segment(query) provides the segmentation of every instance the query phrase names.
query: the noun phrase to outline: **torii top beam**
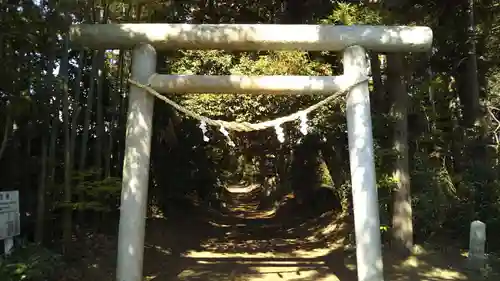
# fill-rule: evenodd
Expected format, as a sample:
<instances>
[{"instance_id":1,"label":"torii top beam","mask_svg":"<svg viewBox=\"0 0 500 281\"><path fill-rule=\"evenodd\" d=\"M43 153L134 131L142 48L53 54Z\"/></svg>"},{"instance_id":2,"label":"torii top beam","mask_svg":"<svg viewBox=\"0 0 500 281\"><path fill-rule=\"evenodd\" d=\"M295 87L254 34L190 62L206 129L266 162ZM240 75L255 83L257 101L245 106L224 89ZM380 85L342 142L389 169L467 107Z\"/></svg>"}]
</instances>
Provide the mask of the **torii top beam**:
<instances>
[{"instance_id":1,"label":"torii top beam","mask_svg":"<svg viewBox=\"0 0 500 281\"><path fill-rule=\"evenodd\" d=\"M359 45L369 50L381 52L427 52L431 47L433 36L431 28L420 26L381 26L359 25L344 26L326 25L290 25L268 24L81 24L71 26L69 31L71 44L75 47L88 47L100 49L129 49L141 43L148 43L158 49L214 49L237 50L273 50L340 51L350 46Z\"/></svg>"}]
</instances>

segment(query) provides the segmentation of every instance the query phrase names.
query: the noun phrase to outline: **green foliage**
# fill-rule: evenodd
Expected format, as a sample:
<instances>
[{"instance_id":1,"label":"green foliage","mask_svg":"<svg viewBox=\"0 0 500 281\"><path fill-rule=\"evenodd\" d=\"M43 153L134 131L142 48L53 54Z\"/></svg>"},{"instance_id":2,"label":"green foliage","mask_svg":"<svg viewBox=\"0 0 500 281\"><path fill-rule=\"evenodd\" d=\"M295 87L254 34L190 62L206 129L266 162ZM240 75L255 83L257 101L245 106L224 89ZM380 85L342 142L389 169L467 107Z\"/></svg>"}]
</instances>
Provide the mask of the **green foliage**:
<instances>
[{"instance_id":1,"label":"green foliage","mask_svg":"<svg viewBox=\"0 0 500 281\"><path fill-rule=\"evenodd\" d=\"M29 244L19 248L15 249L12 254L0 261L0 280L5 281L38 281L53 280L54 274L61 270L63 263L60 255L50 251L47 249L35 244Z\"/></svg>"},{"instance_id":2,"label":"green foliage","mask_svg":"<svg viewBox=\"0 0 500 281\"><path fill-rule=\"evenodd\" d=\"M342 25L365 24L373 24L371 25L381 24L383 18L379 10L369 8L363 5L355 5L357 4L339 2L338 5L332 13L325 19L321 19L319 23L326 24L338 24Z\"/></svg>"},{"instance_id":3,"label":"green foliage","mask_svg":"<svg viewBox=\"0 0 500 281\"><path fill-rule=\"evenodd\" d=\"M271 52L257 56L252 53L241 53L237 56L218 51L183 51L181 57L172 63L172 73L215 74L219 75L230 74L261 75L284 75L288 74L299 75L331 75L331 65L310 60L307 53L296 51ZM258 120L262 120L262 116L269 118L286 115L293 112L316 99L309 97L301 97L297 99L292 99L287 96L252 95L210 94L184 96L183 105L196 112L208 116L230 120L254 122Z\"/></svg>"},{"instance_id":4,"label":"green foliage","mask_svg":"<svg viewBox=\"0 0 500 281\"><path fill-rule=\"evenodd\" d=\"M326 163L322 162L321 161L318 168L319 170L318 172L321 178L321 185L328 186L334 186L334 182L333 181L332 176L329 171L327 166Z\"/></svg>"},{"instance_id":5,"label":"green foliage","mask_svg":"<svg viewBox=\"0 0 500 281\"><path fill-rule=\"evenodd\" d=\"M74 192L85 200L83 201L70 202L69 206L74 210L88 210L100 212L108 212L114 210L118 207L121 189L121 179L116 177L110 177L102 179L96 179L100 171L92 170L82 172L76 172L72 179L78 183L74 188ZM64 207L69 205L61 202L59 206Z\"/></svg>"}]
</instances>

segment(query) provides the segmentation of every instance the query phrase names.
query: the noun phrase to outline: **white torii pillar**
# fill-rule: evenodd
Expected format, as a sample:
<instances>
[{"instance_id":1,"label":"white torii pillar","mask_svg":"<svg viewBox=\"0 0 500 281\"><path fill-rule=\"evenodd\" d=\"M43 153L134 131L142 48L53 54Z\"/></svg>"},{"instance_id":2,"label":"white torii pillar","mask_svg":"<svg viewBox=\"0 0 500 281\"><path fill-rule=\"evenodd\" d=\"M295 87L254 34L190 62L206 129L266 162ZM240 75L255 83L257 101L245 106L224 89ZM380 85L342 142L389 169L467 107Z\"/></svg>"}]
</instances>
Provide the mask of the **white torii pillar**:
<instances>
[{"instance_id":1,"label":"white torii pillar","mask_svg":"<svg viewBox=\"0 0 500 281\"><path fill-rule=\"evenodd\" d=\"M124 281L143 281L143 261L145 226L146 219L150 162L151 139L153 130L152 124L154 104L154 97L137 87L131 86L129 93L129 104L127 118L123 172L118 242L117 269L117 280ZM132 59L132 78L141 83L147 84L149 77L156 72L156 51L151 45L143 44L134 49Z\"/></svg>"},{"instance_id":2,"label":"white torii pillar","mask_svg":"<svg viewBox=\"0 0 500 281\"><path fill-rule=\"evenodd\" d=\"M321 94L342 89L367 77L367 66L365 48L381 52L423 52L430 49L432 42L432 30L427 27L385 26L285 25L259 24L109 24L83 24L70 27L70 39L73 45L100 48L134 48L132 72L133 79L163 93L188 93L211 92L254 93ZM235 76L155 75L156 54L153 48L166 49L176 49L275 50L344 51L344 74L336 77L301 77ZM142 281L143 254L153 110L153 97L136 87L131 86L127 124L126 147L124 163L118 250L117 281ZM367 80L351 89L347 98L347 118L350 162L355 224L358 281L383 281L379 213L375 175L371 118L368 85Z\"/></svg>"},{"instance_id":3,"label":"white torii pillar","mask_svg":"<svg viewBox=\"0 0 500 281\"><path fill-rule=\"evenodd\" d=\"M359 281L383 280L383 265L382 261L378 196L376 185L373 144L368 81L353 87L347 95L347 118L350 170L351 176L356 245L357 269ZM353 46L345 49L343 58L344 74L356 81L368 76L368 66L365 50L359 46Z\"/></svg>"}]
</instances>

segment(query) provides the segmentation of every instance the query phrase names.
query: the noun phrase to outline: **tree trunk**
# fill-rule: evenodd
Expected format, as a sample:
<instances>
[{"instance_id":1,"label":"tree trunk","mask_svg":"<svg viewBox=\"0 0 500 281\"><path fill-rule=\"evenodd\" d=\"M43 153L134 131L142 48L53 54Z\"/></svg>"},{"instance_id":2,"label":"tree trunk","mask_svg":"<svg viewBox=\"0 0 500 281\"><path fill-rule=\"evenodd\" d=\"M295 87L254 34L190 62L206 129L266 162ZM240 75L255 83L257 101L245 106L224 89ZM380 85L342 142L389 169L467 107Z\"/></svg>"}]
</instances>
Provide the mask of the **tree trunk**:
<instances>
[{"instance_id":1,"label":"tree trunk","mask_svg":"<svg viewBox=\"0 0 500 281\"><path fill-rule=\"evenodd\" d=\"M50 130L50 115L47 114L45 122L43 122L44 128L49 129L51 133L47 136L46 132L42 131L41 142L41 149L40 170L39 181L37 191L37 206L34 239L36 243L41 244L44 242L45 226L45 214L47 209L46 206L46 201L48 178L47 174L48 170L49 160L48 155L49 151L49 142L52 142L53 137L55 139L56 130ZM55 57L54 48L53 44L46 50L49 54L49 67L53 66ZM37 85L36 90L37 94L44 92L44 83L40 80ZM53 84L53 77L51 72L48 73L50 79L47 84L50 88ZM43 69L40 65L38 71L39 75L43 75ZM42 0L41 5L42 5L41 10L45 9L45 4ZM50 112L50 108L46 108L46 112ZM54 159L54 155L52 152L51 155Z\"/></svg>"},{"instance_id":2,"label":"tree trunk","mask_svg":"<svg viewBox=\"0 0 500 281\"><path fill-rule=\"evenodd\" d=\"M127 95L126 84L124 83L125 75L125 70L128 66L125 59L125 55L127 54L127 50L121 50L118 62L119 62L119 90L120 95L119 110L117 124L117 134L116 141L117 139L116 172L117 174L121 174L122 170L123 159L124 147L124 141L126 118Z\"/></svg>"},{"instance_id":3,"label":"tree trunk","mask_svg":"<svg viewBox=\"0 0 500 281\"><path fill-rule=\"evenodd\" d=\"M10 131L11 131L13 123L11 117L9 112L8 114L8 110L5 111L7 112L6 116L4 129L2 141L0 145L0 160L1 160L5 151L7 147Z\"/></svg>"},{"instance_id":4,"label":"tree trunk","mask_svg":"<svg viewBox=\"0 0 500 281\"><path fill-rule=\"evenodd\" d=\"M101 179L103 174L103 166L102 164L104 148L106 143L105 127L104 104L104 99L103 94L106 77L106 60L104 51L100 51L98 59L98 66L97 89L97 107L96 126L95 155L95 162L94 164L96 169L99 173L98 179ZM107 4L102 8L101 15L101 22L106 24L108 15L108 6Z\"/></svg>"},{"instance_id":5,"label":"tree trunk","mask_svg":"<svg viewBox=\"0 0 500 281\"><path fill-rule=\"evenodd\" d=\"M112 90L110 89L110 93L111 99L110 104L117 105L119 106L110 108L112 110L111 117L110 127L109 131L107 149L107 157L105 157L105 178L111 177L112 173L112 167L116 161L114 151L115 148L114 143L117 139L117 134L119 130L119 126L118 121L119 119L120 105L123 84L122 75L122 68L120 63L123 61L124 50L120 50L118 56L118 60L116 75L116 79L118 87L116 91L111 92Z\"/></svg>"},{"instance_id":6,"label":"tree trunk","mask_svg":"<svg viewBox=\"0 0 500 281\"><path fill-rule=\"evenodd\" d=\"M383 102L385 97L384 92L384 88L382 80L381 63L380 64L379 54L374 52L370 52L370 63L373 82L374 90L373 106L374 112L379 112L380 106L385 103Z\"/></svg>"},{"instance_id":7,"label":"tree trunk","mask_svg":"<svg viewBox=\"0 0 500 281\"><path fill-rule=\"evenodd\" d=\"M46 186L48 191L51 192L52 198L51 202L56 202L55 196L57 193L55 189L55 180L56 160L56 156L57 142L59 130L59 126L60 124L58 115L59 111L58 99L56 100L57 104L54 107L54 114L55 114L52 118L50 129L49 152L47 162L47 184Z\"/></svg>"},{"instance_id":8,"label":"tree trunk","mask_svg":"<svg viewBox=\"0 0 500 281\"><path fill-rule=\"evenodd\" d=\"M47 172L47 136L44 135L42 138L41 147L41 164L40 162L41 169L39 181L39 185L37 191L37 211L36 215L35 238L35 242L39 244L43 243L44 236L45 214L45 208L46 210L45 204L46 188L47 178L46 180Z\"/></svg>"},{"instance_id":9,"label":"tree trunk","mask_svg":"<svg viewBox=\"0 0 500 281\"><path fill-rule=\"evenodd\" d=\"M491 171L491 159L486 148L490 141L488 135L488 119L481 107L485 107L481 102L477 60L476 39L477 33L475 19L475 13L474 0L468 0L468 7L467 11L468 21L468 57L466 73L466 80L468 83L467 91L464 93L470 95L470 103L466 98L464 106L470 105L470 113L466 121L468 125L474 128L474 130L466 130L466 138L469 140L466 148L467 154L472 161L472 168L476 171L485 171L482 177L482 183L485 183L495 176L489 176L487 171ZM483 205L485 201L485 197L490 191L486 191L487 187L484 186L480 189L472 187L474 194L473 200L476 214L480 214L480 210L484 210Z\"/></svg>"},{"instance_id":10,"label":"tree trunk","mask_svg":"<svg viewBox=\"0 0 500 281\"><path fill-rule=\"evenodd\" d=\"M80 172L84 171L86 168L86 161L88 150L89 129L91 121L94 99L95 82L97 74L97 67L98 59L100 52L94 52L92 63L92 67L90 77L90 82L89 89L87 97L87 102L85 114L84 119L84 123L81 143L80 150L80 156L79 161L78 168Z\"/></svg>"},{"instance_id":11,"label":"tree trunk","mask_svg":"<svg viewBox=\"0 0 500 281\"><path fill-rule=\"evenodd\" d=\"M83 129L80 146L80 154L78 162L77 168L80 173L84 173L86 170L88 148L89 146L89 132L91 124L92 112L94 101L94 95L97 75L98 61L99 63L98 57L100 53L99 51L92 51L91 55L92 58L89 82L89 87L87 97L85 115L84 113ZM89 8L91 17L86 20L96 23L98 22L96 19L96 8L95 1L93 1ZM83 203L85 199L85 195L83 190L76 190L77 200L79 203ZM79 208L77 217L79 223L84 223L84 209ZM82 72L83 70L83 63L82 65Z\"/></svg>"},{"instance_id":12,"label":"tree trunk","mask_svg":"<svg viewBox=\"0 0 500 281\"><path fill-rule=\"evenodd\" d=\"M50 192L51 198L45 198L45 206L49 206L53 202L57 202L58 198L55 197L59 194L56 190L55 179L57 163L56 165L57 151L57 142L59 135L59 128L60 122L59 117L61 97L55 94L52 106L49 105L46 123L48 131L50 131L50 136L48 145L49 147L47 162L47 171L46 194ZM48 50L48 69L55 69L56 55L57 37L54 33L50 38L50 46ZM50 95L53 93L53 89L57 88L55 77L51 71L48 71L47 76L48 76L45 90L47 91L46 95ZM54 1L49 1L48 6L50 7L54 5ZM51 227L52 230L52 234L56 234L55 227Z\"/></svg>"},{"instance_id":13,"label":"tree trunk","mask_svg":"<svg viewBox=\"0 0 500 281\"><path fill-rule=\"evenodd\" d=\"M471 125L474 123L481 125L481 117L479 106L479 92L478 69L477 63L476 44L476 30L474 18L474 0L468 0L468 8L467 12L468 18L468 50L467 73L467 79L469 87L467 92L471 97L465 101L470 100L470 106L466 101L465 107L467 108L469 106L469 112L466 122Z\"/></svg>"},{"instance_id":14,"label":"tree trunk","mask_svg":"<svg viewBox=\"0 0 500 281\"><path fill-rule=\"evenodd\" d=\"M392 234L393 244L398 250L405 251L412 251L413 243L412 208L411 203L408 146L408 105L409 97L406 89L405 80L404 55L400 54L388 54L387 57L388 64L387 71L390 95L393 100L392 116L394 119L394 147L396 155L396 160L393 174L396 181L396 187L393 193Z\"/></svg>"},{"instance_id":15,"label":"tree trunk","mask_svg":"<svg viewBox=\"0 0 500 281\"><path fill-rule=\"evenodd\" d=\"M77 130L78 117L81 111L80 102L81 90L82 74L84 65L85 53L84 51L80 51L79 55L78 64L78 68L76 72L74 95L75 95L75 104L78 108L74 110L72 118L72 122L71 137L70 136L71 144L71 155L70 157L72 161L72 168L76 168L74 164L76 157L75 157Z\"/></svg>"},{"instance_id":16,"label":"tree trunk","mask_svg":"<svg viewBox=\"0 0 500 281\"><path fill-rule=\"evenodd\" d=\"M105 62L104 53L99 50L99 55L98 60L99 62L97 82L97 96L96 103L97 101L96 124L96 132L95 147L94 166L99 174L98 178L100 179L102 175L102 161L103 153L104 133L104 126L103 103L104 73L104 68Z\"/></svg>"},{"instance_id":17,"label":"tree trunk","mask_svg":"<svg viewBox=\"0 0 500 281\"><path fill-rule=\"evenodd\" d=\"M69 105L69 91L68 87L69 67L69 40L68 35L64 35L63 38L64 45L63 50L63 54L61 59L59 75L62 81L62 101L63 109L62 111L64 127L63 126L64 134L64 203L62 227L63 231L63 251L67 252L71 243L72 233L72 215L73 211L72 200L72 190L71 186L72 182L72 177L71 173L72 169L71 152L70 126Z\"/></svg>"},{"instance_id":18,"label":"tree trunk","mask_svg":"<svg viewBox=\"0 0 500 281\"><path fill-rule=\"evenodd\" d=\"M124 49L121 49L119 55L118 61L119 83L118 87L119 93L119 107L117 119L117 125L115 138L116 140L116 153L115 162L116 164L115 171L117 175L121 174L122 170L124 146L124 140L126 119L126 115L127 97L126 98L127 88L126 90L127 85L124 81L126 75L125 71L128 66L126 59L128 55L128 51ZM131 4L123 14L125 21L130 21L132 17L132 7ZM128 70L127 73L131 73Z\"/></svg>"},{"instance_id":19,"label":"tree trunk","mask_svg":"<svg viewBox=\"0 0 500 281\"><path fill-rule=\"evenodd\" d=\"M108 142L106 148L106 153L107 155L104 160L105 160L104 167L104 177L107 178L111 177L111 170L112 162L114 157L113 150L114 148L113 143L115 140L114 135L117 127L116 123L117 117L116 118L117 113L113 111L111 118L110 124L109 127ZM111 104L116 104L114 99L112 99Z\"/></svg>"}]
</instances>

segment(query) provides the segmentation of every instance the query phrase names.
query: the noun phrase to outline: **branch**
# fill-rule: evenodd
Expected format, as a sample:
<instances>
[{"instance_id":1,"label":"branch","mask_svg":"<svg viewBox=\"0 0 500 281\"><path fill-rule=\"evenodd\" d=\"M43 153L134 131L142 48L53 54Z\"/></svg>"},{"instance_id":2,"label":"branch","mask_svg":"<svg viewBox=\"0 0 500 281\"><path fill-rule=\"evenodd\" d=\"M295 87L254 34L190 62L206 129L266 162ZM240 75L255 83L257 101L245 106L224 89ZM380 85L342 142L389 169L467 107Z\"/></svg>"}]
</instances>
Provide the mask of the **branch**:
<instances>
[{"instance_id":1,"label":"branch","mask_svg":"<svg viewBox=\"0 0 500 281\"><path fill-rule=\"evenodd\" d=\"M492 111L491 109L495 109L497 108L487 106L487 110L488 112L495 122L496 122L497 126L493 132L494 137L496 142L497 148L500 144L500 140L497 133L500 128L500 120L497 119L495 115Z\"/></svg>"}]
</instances>

